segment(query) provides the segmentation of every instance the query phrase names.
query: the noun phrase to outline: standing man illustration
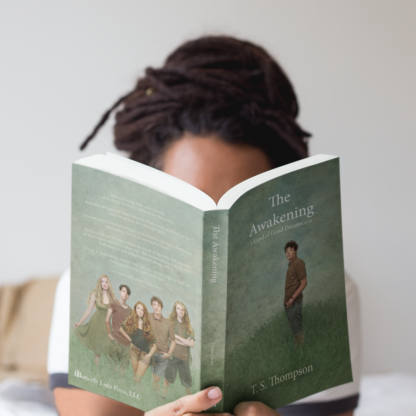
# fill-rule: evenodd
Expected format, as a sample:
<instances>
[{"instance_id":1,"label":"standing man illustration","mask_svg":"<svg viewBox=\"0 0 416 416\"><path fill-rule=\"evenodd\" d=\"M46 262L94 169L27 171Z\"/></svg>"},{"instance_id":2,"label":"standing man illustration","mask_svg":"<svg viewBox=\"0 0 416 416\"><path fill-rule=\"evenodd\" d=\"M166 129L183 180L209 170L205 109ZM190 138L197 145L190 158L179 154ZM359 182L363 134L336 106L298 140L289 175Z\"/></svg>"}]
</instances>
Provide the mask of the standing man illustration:
<instances>
[{"instance_id":1,"label":"standing man illustration","mask_svg":"<svg viewBox=\"0 0 416 416\"><path fill-rule=\"evenodd\" d=\"M295 241L292 240L287 242L284 249L286 256L289 261L288 268L286 275L284 304L289 324L295 338L295 345L302 345L304 341L304 335L302 311L303 297L303 291L307 285L307 278L305 265L304 261L297 257L298 245Z\"/></svg>"},{"instance_id":2,"label":"standing man illustration","mask_svg":"<svg viewBox=\"0 0 416 416\"><path fill-rule=\"evenodd\" d=\"M153 309L153 313L149 314L151 325L156 338L156 343L157 345L155 354L153 356L155 360L155 364L153 368L153 385L161 397L165 398L167 393L167 389L165 385L161 394L159 382L164 377L168 362L176 346L175 336L173 328L169 320L162 316L163 303L161 299L155 296L152 296L150 303Z\"/></svg>"},{"instance_id":3,"label":"standing man illustration","mask_svg":"<svg viewBox=\"0 0 416 416\"><path fill-rule=\"evenodd\" d=\"M127 285L121 284L119 288L120 299L110 303L108 306L108 310L106 318L106 327L108 336L115 343L111 354L113 359L120 366L122 374L129 365L129 342L120 330L121 324L131 315L132 310L126 303L131 293L130 289ZM112 316L112 330L111 332L110 320Z\"/></svg>"}]
</instances>

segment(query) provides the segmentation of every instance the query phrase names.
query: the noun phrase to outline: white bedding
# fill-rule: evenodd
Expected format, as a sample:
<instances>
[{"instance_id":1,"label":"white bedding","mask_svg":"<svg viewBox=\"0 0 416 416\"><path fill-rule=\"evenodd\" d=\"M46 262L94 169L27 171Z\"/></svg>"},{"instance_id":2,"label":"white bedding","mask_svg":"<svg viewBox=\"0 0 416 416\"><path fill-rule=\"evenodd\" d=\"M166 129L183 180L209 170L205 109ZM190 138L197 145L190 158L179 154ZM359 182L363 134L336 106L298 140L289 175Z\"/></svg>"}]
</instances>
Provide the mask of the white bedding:
<instances>
[{"instance_id":1,"label":"white bedding","mask_svg":"<svg viewBox=\"0 0 416 416\"><path fill-rule=\"evenodd\" d=\"M54 406L53 395L47 388L42 385L35 383L28 383L14 379L7 379L0 383L0 416L59 416Z\"/></svg>"},{"instance_id":2,"label":"white bedding","mask_svg":"<svg viewBox=\"0 0 416 416\"><path fill-rule=\"evenodd\" d=\"M380 374L368 375L363 376L360 388L360 399L359 406L353 416L391 416L395 415L402 416L416 416L416 375L403 373L384 373Z\"/></svg>"}]
</instances>

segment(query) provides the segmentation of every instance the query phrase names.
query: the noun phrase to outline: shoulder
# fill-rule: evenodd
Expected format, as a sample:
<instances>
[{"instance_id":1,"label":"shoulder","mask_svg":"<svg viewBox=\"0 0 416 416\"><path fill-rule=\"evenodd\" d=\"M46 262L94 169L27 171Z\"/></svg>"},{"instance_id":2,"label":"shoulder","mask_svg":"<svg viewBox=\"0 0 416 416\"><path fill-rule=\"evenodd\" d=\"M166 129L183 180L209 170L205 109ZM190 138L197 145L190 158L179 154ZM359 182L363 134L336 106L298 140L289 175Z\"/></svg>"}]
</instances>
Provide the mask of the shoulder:
<instances>
[{"instance_id":1,"label":"shoulder","mask_svg":"<svg viewBox=\"0 0 416 416\"><path fill-rule=\"evenodd\" d=\"M305 268L305 262L303 260L298 257L295 257L297 258L293 261L293 265L295 269L300 270L304 270Z\"/></svg>"},{"instance_id":2,"label":"shoulder","mask_svg":"<svg viewBox=\"0 0 416 416\"><path fill-rule=\"evenodd\" d=\"M114 302L110 302L108 305L108 308L113 310L117 309L118 306L116 301L112 301Z\"/></svg>"}]
</instances>

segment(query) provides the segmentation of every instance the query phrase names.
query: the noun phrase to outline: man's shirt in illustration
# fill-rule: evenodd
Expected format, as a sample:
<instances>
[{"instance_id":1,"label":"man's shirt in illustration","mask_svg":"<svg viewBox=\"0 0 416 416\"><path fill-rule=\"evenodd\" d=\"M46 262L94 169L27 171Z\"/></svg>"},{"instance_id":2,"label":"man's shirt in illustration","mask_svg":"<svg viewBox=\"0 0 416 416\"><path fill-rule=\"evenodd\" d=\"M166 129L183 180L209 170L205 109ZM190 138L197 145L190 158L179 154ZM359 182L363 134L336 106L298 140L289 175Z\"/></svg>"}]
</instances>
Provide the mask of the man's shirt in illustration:
<instances>
[{"instance_id":1,"label":"man's shirt in illustration","mask_svg":"<svg viewBox=\"0 0 416 416\"><path fill-rule=\"evenodd\" d=\"M286 276L284 306L286 304L296 291L299 287L301 283L301 280L307 277L306 273L305 262L296 256L289 264ZM296 298L296 302L300 302L303 298L303 292Z\"/></svg>"},{"instance_id":2,"label":"man's shirt in illustration","mask_svg":"<svg viewBox=\"0 0 416 416\"><path fill-rule=\"evenodd\" d=\"M159 319L155 317L154 313L150 313L149 316L152 328L156 338L156 342L157 346L156 353L159 354L169 353L169 341L175 341L175 337L174 333L173 328L168 319L165 318L161 315Z\"/></svg>"},{"instance_id":3,"label":"man's shirt in illustration","mask_svg":"<svg viewBox=\"0 0 416 416\"><path fill-rule=\"evenodd\" d=\"M120 331L121 324L131 315L132 309L126 304L127 308L123 307L118 300L117 300L109 304L109 308L113 310L112 317L112 334L115 340L119 343L125 345L129 345L130 343L126 338Z\"/></svg>"},{"instance_id":4,"label":"man's shirt in illustration","mask_svg":"<svg viewBox=\"0 0 416 416\"><path fill-rule=\"evenodd\" d=\"M177 342L175 348L174 353L171 358L175 357L184 361L189 361L190 365L192 361L191 352L191 347L180 345ZM176 320L174 327L174 333L185 339L195 340L194 335L188 333L182 323Z\"/></svg>"}]
</instances>

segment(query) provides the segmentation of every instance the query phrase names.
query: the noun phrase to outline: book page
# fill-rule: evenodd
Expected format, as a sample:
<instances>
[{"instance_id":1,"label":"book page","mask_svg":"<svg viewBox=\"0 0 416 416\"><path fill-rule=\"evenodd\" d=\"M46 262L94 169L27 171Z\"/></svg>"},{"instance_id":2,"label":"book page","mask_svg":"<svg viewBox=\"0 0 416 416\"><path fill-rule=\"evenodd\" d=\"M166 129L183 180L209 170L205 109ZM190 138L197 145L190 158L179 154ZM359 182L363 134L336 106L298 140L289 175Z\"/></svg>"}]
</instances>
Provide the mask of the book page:
<instances>
[{"instance_id":1,"label":"book page","mask_svg":"<svg viewBox=\"0 0 416 416\"><path fill-rule=\"evenodd\" d=\"M261 401L274 409L320 391L352 381L348 335L343 257L339 173L339 159L333 159L274 179L249 191L236 201L229 212L227 327L225 370L226 409L232 409L239 401ZM285 252L285 245L292 240L298 245L297 251ZM294 252L295 256L290 261L287 255ZM306 287L298 289L303 281Z\"/></svg>"},{"instance_id":2,"label":"book page","mask_svg":"<svg viewBox=\"0 0 416 416\"><path fill-rule=\"evenodd\" d=\"M117 400L146 411L183 396L200 390L202 262L203 215L201 210L170 196L112 174L80 165L73 164L71 271L71 297L69 383L95 393ZM169 349L178 334L192 346L177 344L170 359L163 356ZM157 313L151 300L155 296L162 302L161 317L155 324L151 317ZM95 290L102 297L93 304L94 308L88 314L88 299ZM113 311L109 319L113 340L107 334L106 319L109 307ZM162 370L171 373L171 385L165 386ZM183 321L178 323L177 301L184 309ZM157 347L147 366L143 364L144 357L152 352L153 344ZM127 286L131 293L123 305L120 299ZM177 374L177 359L186 363L181 367L181 380ZM140 333L138 326L140 312L145 326ZM120 331L123 323L132 343ZM113 294L112 299L104 299L104 284L108 298ZM85 320L75 328L85 315ZM160 378L155 384L155 375Z\"/></svg>"}]
</instances>

